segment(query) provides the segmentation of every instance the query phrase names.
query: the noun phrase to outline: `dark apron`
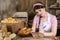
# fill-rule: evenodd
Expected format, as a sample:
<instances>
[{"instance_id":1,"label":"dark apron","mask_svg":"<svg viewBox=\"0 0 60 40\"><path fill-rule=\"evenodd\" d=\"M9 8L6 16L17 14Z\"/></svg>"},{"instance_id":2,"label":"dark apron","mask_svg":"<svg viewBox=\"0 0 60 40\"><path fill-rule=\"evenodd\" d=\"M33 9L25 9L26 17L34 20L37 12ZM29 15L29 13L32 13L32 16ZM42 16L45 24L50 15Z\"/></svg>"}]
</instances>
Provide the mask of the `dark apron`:
<instances>
[{"instance_id":1,"label":"dark apron","mask_svg":"<svg viewBox=\"0 0 60 40\"><path fill-rule=\"evenodd\" d=\"M39 19L38 28L36 28L35 32L39 32L40 21L42 20L40 20L42 17L40 15Z\"/></svg>"}]
</instances>

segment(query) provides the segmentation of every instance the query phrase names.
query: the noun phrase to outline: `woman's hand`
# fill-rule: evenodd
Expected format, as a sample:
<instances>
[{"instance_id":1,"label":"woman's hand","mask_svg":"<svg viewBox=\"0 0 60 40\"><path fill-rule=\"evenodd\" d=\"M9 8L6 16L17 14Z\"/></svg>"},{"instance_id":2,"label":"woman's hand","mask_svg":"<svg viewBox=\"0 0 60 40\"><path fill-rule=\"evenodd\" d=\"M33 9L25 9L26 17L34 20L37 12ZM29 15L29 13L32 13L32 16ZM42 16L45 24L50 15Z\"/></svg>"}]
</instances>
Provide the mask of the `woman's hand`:
<instances>
[{"instance_id":1,"label":"woman's hand","mask_svg":"<svg viewBox=\"0 0 60 40\"><path fill-rule=\"evenodd\" d=\"M39 31L39 36L42 37L44 37L44 31L41 27Z\"/></svg>"},{"instance_id":2,"label":"woman's hand","mask_svg":"<svg viewBox=\"0 0 60 40\"><path fill-rule=\"evenodd\" d=\"M44 33L43 29L42 31L40 31L38 32L44 34Z\"/></svg>"},{"instance_id":3,"label":"woman's hand","mask_svg":"<svg viewBox=\"0 0 60 40\"><path fill-rule=\"evenodd\" d=\"M33 38L39 39L37 38L39 38L39 34L35 32L32 33Z\"/></svg>"},{"instance_id":4,"label":"woman's hand","mask_svg":"<svg viewBox=\"0 0 60 40\"><path fill-rule=\"evenodd\" d=\"M40 27L39 32L40 33L44 34L44 29L43 31L42 27Z\"/></svg>"}]
</instances>

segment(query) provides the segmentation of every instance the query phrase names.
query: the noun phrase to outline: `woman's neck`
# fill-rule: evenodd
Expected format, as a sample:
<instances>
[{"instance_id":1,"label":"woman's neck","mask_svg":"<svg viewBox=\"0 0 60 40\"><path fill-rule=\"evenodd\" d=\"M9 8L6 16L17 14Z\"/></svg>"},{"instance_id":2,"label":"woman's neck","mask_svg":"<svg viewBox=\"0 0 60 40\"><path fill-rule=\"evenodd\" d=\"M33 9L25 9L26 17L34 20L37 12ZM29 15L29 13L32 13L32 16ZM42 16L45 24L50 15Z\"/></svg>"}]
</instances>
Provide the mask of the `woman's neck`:
<instances>
[{"instance_id":1,"label":"woman's neck","mask_svg":"<svg viewBox=\"0 0 60 40\"><path fill-rule=\"evenodd\" d=\"M44 22L47 21L48 16L46 12L45 15L40 19Z\"/></svg>"},{"instance_id":2,"label":"woman's neck","mask_svg":"<svg viewBox=\"0 0 60 40\"><path fill-rule=\"evenodd\" d=\"M44 16L41 17L43 18L47 18L48 17L46 12L45 11Z\"/></svg>"}]
</instances>

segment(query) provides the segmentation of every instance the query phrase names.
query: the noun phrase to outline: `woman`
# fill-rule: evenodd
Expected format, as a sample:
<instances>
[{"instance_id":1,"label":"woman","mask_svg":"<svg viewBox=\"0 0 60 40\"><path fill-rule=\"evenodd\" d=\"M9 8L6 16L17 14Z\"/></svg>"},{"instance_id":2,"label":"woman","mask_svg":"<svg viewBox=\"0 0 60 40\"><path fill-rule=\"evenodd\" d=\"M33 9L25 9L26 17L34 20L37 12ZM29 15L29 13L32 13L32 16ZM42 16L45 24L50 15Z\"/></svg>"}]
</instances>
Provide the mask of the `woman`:
<instances>
[{"instance_id":1,"label":"woman","mask_svg":"<svg viewBox=\"0 0 60 40\"><path fill-rule=\"evenodd\" d=\"M38 32L43 34L45 36L52 37L56 36L57 30L57 20L56 16L53 15L49 13L45 10L45 7L43 3L39 2L38 2L33 5L33 9L36 14L33 21L32 32L33 37L36 37L37 35L38 34L34 32L36 32L36 28L39 28L39 31ZM40 36L40 35L39 34L39 36Z\"/></svg>"}]
</instances>

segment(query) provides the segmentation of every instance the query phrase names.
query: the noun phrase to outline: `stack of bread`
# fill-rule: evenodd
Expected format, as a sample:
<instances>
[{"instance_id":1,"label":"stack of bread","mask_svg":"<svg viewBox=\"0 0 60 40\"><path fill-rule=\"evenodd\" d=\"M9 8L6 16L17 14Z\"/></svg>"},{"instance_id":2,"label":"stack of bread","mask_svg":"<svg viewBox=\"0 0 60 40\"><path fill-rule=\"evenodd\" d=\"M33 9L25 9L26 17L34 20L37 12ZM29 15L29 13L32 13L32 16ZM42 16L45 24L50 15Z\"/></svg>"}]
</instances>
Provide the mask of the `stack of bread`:
<instances>
[{"instance_id":1,"label":"stack of bread","mask_svg":"<svg viewBox=\"0 0 60 40\"><path fill-rule=\"evenodd\" d=\"M1 23L18 23L18 21L17 21L11 17L7 18L6 18L1 21Z\"/></svg>"},{"instance_id":2,"label":"stack of bread","mask_svg":"<svg viewBox=\"0 0 60 40\"><path fill-rule=\"evenodd\" d=\"M30 28L25 27L21 29L18 34L23 35L27 35L31 33L32 31L32 29Z\"/></svg>"},{"instance_id":3,"label":"stack of bread","mask_svg":"<svg viewBox=\"0 0 60 40\"><path fill-rule=\"evenodd\" d=\"M0 40L11 40L16 37L16 34L14 33L10 34L12 33L8 32L6 33L0 33Z\"/></svg>"},{"instance_id":4,"label":"stack of bread","mask_svg":"<svg viewBox=\"0 0 60 40\"><path fill-rule=\"evenodd\" d=\"M14 33L19 29L24 27L24 21L20 20L19 21L11 17L7 18L6 18L1 21L1 23L6 25L7 29L8 30L10 31L8 32L14 32ZM3 27L3 29L4 29L4 28Z\"/></svg>"}]
</instances>

